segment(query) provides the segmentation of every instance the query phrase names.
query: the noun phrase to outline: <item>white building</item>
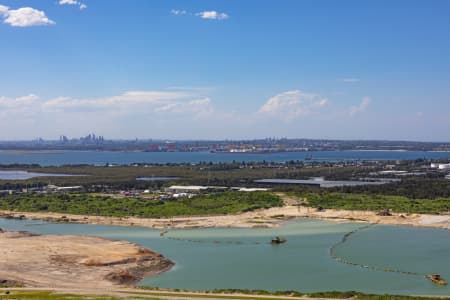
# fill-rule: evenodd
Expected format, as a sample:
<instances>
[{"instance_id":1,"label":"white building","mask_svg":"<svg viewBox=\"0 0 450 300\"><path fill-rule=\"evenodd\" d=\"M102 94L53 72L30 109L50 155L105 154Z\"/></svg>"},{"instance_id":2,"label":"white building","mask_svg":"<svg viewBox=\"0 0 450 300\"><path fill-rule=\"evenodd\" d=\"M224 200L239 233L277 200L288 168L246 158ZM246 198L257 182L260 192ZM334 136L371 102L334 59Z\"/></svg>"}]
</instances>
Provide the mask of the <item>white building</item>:
<instances>
[{"instance_id":1,"label":"white building","mask_svg":"<svg viewBox=\"0 0 450 300\"><path fill-rule=\"evenodd\" d=\"M261 192L270 190L267 188L239 188L238 191L241 192L256 192L261 191Z\"/></svg>"},{"instance_id":2,"label":"white building","mask_svg":"<svg viewBox=\"0 0 450 300\"><path fill-rule=\"evenodd\" d=\"M176 193L171 196L174 196L172 197L176 199L183 198L191 198L195 196L194 194L186 193Z\"/></svg>"},{"instance_id":3,"label":"white building","mask_svg":"<svg viewBox=\"0 0 450 300\"><path fill-rule=\"evenodd\" d=\"M209 189L209 187L205 186L178 186L174 185L167 188L166 189L167 192L178 193L198 193Z\"/></svg>"},{"instance_id":4,"label":"white building","mask_svg":"<svg viewBox=\"0 0 450 300\"><path fill-rule=\"evenodd\" d=\"M62 191L78 191L83 189L83 187L81 186L69 186L61 187L53 185L47 185L45 188L45 190L52 191L57 191L55 192Z\"/></svg>"},{"instance_id":5,"label":"white building","mask_svg":"<svg viewBox=\"0 0 450 300\"><path fill-rule=\"evenodd\" d=\"M438 169L443 170L450 170L450 164L439 164Z\"/></svg>"}]
</instances>

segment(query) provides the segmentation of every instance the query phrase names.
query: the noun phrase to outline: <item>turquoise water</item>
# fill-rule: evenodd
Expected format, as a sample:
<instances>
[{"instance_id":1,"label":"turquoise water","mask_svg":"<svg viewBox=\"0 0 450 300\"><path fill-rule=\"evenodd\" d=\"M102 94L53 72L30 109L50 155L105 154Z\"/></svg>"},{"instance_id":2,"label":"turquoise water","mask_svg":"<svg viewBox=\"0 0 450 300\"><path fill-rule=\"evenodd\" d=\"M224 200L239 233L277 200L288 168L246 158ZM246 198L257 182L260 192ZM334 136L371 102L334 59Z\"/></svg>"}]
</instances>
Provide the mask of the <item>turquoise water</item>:
<instances>
[{"instance_id":1,"label":"turquoise water","mask_svg":"<svg viewBox=\"0 0 450 300\"><path fill-rule=\"evenodd\" d=\"M312 156L314 160L320 161L323 160L339 161L358 160L405 160L450 158L450 152L397 151L322 151L300 152L290 152L255 154L219 153L201 152L123 152L101 151L66 151L32 152L27 153L19 152L10 152L0 151L0 164L39 164L43 166L73 164L83 164L104 165L108 163L120 164L143 163L188 163L211 162L254 161L263 161L282 162L294 160L303 160Z\"/></svg>"},{"instance_id":2,"label":"turquoise water","mask_svg":"<svg viewBox=\"0 0 450 300\"><path fill-rule=\"evenodd\" d=\"M268 290L297 290L307 292L333 290L355 290L371 293L434 295L450 295L450 286L438 286L420 276L375 271L339 263L329 257L329 247L339 241L345 233L362 226L356 223L338 223L323 221L302 219L290 222L281 228L271 229L200 229L170 230L163 239L159 235L160 231L146 228L72 224L56 224L30 220L8 220L0 219L0 227L12 230L24 230L48 234L73 234L94 235L112 239L123 239L143 245L163 254L177 263L172 270L155 277L144 279L141 285L198 290L221 288L263 289ZM440 273L445 279L450 279L450 231L437 229L377 225L356 233L349 238L348 242L336 248L336 254L348 260L366 265L392 268L424 274L431 273ZM268 242L276 235L288 238L287 244L272 245Z\"/></svg>"}]
</instances>

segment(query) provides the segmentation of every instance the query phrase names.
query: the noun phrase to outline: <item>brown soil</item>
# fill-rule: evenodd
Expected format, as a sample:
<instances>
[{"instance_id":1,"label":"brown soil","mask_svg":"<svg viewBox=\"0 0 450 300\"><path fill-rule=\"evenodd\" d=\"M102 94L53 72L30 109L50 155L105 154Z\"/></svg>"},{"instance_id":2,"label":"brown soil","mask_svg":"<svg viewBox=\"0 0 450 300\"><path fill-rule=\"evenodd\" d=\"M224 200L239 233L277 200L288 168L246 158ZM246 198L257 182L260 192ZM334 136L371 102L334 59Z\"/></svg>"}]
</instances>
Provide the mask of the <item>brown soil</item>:
<instances>
[{"instance_id":1,"label":"brown soil","mask_svg":"<svg viewBox=\"0 0 450 300\"><path fill-rule=\"evenodd\" d=\"M278 227L285 221L294 218L307 218L328 220L335 221L350 221L397 225L427 227L450 229L450 215L403 214L399 213L392 213L392 216L378 216L376 212L368 211L352 211L331 209L327 209L320 211L314 208L298 205L287 205L285 206L231 215L194 216L184 217L163 218L111 217L76 215L57 213L38 212L34 213L24 212L0 211L0 217L17 218L24 218L56 222L68 222L86 224L103 224L121 226L136 226L153 228L157 229L194 228L228 227L261 228Z\"/></svg>"},{"instance_id":2,"label":"brown soil","mask_svg":"<svg viewBox=\"0 0 450 300\"><path fill-rule=\"evenodd\" d=\"M16 286L20 285L34 287L75 288L87 288L122 286L130 286L147 276L155 275L171 268L173 263L161 255L139 246L125 241L112 241L96 237L68 235L63 236L49 235L37 235L26 232L16 232L0 231L0 285L7 286Z\"/></svg>"}]
</instances>

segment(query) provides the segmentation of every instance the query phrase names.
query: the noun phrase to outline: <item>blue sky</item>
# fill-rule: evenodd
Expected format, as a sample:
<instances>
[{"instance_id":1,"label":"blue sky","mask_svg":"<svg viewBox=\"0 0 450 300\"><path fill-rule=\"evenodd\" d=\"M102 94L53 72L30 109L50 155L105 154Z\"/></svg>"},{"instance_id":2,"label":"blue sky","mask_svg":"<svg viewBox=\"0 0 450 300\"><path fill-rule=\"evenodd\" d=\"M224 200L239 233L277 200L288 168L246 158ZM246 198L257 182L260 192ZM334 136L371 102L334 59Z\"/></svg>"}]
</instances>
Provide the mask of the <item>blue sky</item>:
<instances>
[{"instance_id":1,"label":"blue sky","mask_svg":"<svg viewBox=\"0 0 450 300\"><path fill-rule=\"evenodd\" d=\"M213 0L209 1L132 0L128 1L70 0L0 0L1 75L0 92L0 139L56 138L60 135L78 136L93 132L112 138L142 138L203 139L279 137L337 138L342 139L393 139L439 141L450 141L450 1L296 1Z\"/></svg>"}]
</instances>

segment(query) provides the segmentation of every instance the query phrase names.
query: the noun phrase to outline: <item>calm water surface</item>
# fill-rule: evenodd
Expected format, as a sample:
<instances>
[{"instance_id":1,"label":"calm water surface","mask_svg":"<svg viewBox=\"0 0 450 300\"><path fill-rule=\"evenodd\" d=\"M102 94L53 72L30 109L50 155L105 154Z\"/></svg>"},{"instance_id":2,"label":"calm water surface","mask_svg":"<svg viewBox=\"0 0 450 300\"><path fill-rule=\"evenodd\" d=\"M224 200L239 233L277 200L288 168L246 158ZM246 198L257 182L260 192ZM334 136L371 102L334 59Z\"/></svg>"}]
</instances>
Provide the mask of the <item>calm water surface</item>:
<instances>
[{"instance_id":1,"label":"calm water surface","mask_svg":"<svg viewBox=\"0 0 450 300\"><path fill-rule=\"evenodd\" d=\"M135 179L139 181L166 181L180 179L180 177L139 177Z\"/></svg>"},{"instance_id":2,"label":"calm water surface","mask_svg":"<svg viewBox=\"0 0 450 300\"><path fill-rule=\"evenodd\" d=\"M16 170L10 170L6 171L4 170L0 170L0 180L24 180L36 177L59 177L74 176L78 176L80 175L61 174L57 174L39 173L31 172Z\"/></svg>"},{"instance_id":3,"label":"calm water surface","mask_svg":"<svg viewBox=\"0 0 450 300\"><path fill-rule=\"evenodd\" d=\"M29 231L50 234L79 234L100 236L111 239L122 239L137 243L156 250L177 263L172 270L155 277L142 280L141 285L200 290L219 288L236 288L251 289L317 291L332 290L356 290L373 293L438 295L450 295L450 287L435 285L420 276L405 275L365 269L338 263L328 256L329 247L340 240L345 233L361 226L356 223L337 223L315 220L298 220L290 222L281 228L273 229L205 229L171 230L164 239L159 236L160 231L146 228L72 224L57 224L28 220L8 220L0 219L0 228ZM393 268L421 273L439 273L450 280L450 231L435 229L377 225L356 233L347 242L336 249L336 253L345 259L368 265ZM270 239L278 235L288 238L288 242L282 245L274 246L269 243Z\"/></svg>"},{"instance_id":4,"label":"calm water surface","mask_svg":"<svg viewBox=\"0 0 450 300\"><path fill-rule=\"evenodd\" d=\"M450 152L395 151L322 151L300 152L292 152L265 154L244 154L222 153L198 152L122 152L100 151L57 151L35 152L18 152L0 151L0 164L39 164L43 166L73 164L85 164L104 165L108 163L119 164L144 163L188 163L211 162L254 161L262 161L283 162L293 160L304 160L311 157L315 160L319 161L328 160L334 161L349 160L391 160L416 159L425 158L429 159L450 158Z\"/></svg>"}]
</instances>

